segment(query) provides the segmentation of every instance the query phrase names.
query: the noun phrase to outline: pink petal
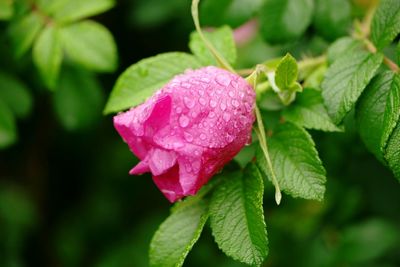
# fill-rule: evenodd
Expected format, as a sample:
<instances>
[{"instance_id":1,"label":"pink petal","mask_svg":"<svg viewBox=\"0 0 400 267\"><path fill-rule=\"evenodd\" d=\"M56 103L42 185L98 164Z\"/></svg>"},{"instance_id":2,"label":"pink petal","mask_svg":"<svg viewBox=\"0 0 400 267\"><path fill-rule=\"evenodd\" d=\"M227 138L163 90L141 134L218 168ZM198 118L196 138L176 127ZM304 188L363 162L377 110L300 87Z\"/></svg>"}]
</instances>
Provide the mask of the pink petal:
<instances>
[{"instance_id":1,"label":"pink petal","mask_svg":"<svg viewBox=\"0 0 400 267\"><path fill-rule=\"evenodd\" d=\"M147 160L142 160L134 167L130 170L129 174L133 175L142 174L150 171L150 169Z\"/></svg>"},{"instance_id":2,"label":"pink petal","mask_svg":"<svg viewBox=\"0 0 400 267\"><path fill-rule=\"evenodd\" d=\"M176 165L174 167L168 170L168 172L158 176L153 176L153 180L157 186L160 190L170 202L174 202L184 196L182 189L179 182L179 167L180 166Z\"/></svg>"},{"instance_id":3,"label":"pink petal","mask_svg":"<svg viewBox=\"0 0 400 267\"><path fill-rule=\"evenodd\" d=\"M169 151L161 149L155 148L154 147L149 154L149 158L148 162L151 171L153 175L158 176L166 172L167 171L176 164L176 158L177 160L176 153L173 151Z\"/></svg>"}]
</instances>

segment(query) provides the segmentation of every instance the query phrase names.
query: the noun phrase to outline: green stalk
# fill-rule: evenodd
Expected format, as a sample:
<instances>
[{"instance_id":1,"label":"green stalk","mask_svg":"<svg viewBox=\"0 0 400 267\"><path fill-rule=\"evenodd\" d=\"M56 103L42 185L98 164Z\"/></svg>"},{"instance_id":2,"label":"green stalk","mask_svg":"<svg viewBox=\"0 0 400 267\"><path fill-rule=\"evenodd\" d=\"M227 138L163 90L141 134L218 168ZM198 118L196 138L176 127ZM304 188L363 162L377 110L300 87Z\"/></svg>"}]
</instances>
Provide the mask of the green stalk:
<instances>
[{"instance_id":1,"label":"green stalk","mask_svg":"<svg viewBox=\"0 0 400 267\"><path fill-rule=\"evenodd\" d=\"M270 158L268 149L267 140L261 114L256 104L255 107L255 113L256 117L257 125L254 129L257 136L259 140L260 146L262 150L267 163L267 167L269 174L271 180L274 185L275 189L275 200L278 205L281 203L282 196L279 184L275 174L271 159ZM249 83L253 85L255 91L257 87L257 80L260 73L265 73L265 66L257 65L256 70L248 77L246 79Z\"/></svg>"},{"instance_id":2,"label":"green stalk","mask_svg":"<svg viewBox=\"0 0 400 267\"><path fill-rule=\"evenodd\" d=\"M218 63L221 67L226 69L233 73L235 73L235 71L226 60L215 48L208 40L204 35L201 29L199 20L198 11L198 5L200 0L193 0L192 3L191 10L192 16L196 30L202 40L208 49L212 54L214 56Z\"/></svg>"}]
</instances>

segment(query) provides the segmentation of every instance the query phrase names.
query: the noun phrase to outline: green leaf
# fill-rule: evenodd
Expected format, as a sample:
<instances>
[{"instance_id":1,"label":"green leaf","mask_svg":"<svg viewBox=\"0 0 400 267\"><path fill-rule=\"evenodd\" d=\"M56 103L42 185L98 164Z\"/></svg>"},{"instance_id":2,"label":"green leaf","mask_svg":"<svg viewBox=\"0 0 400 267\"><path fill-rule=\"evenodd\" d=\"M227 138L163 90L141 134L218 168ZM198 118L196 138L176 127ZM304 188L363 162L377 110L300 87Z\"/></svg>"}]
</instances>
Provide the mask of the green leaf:
<instances>
[{"instance_id":1,"label":"green leaf","mask_svg":"<svg viewBox=\"0 0 400 267\"><path fill-rule=\"evenodd\" d=\"M32 97L28 88L20 81L17 78L7 74L0 72L0 98L17 117L22 118L26 118L32 110L32 101L33 103Z\"/></svg>"},{"instance_id":2,"label":"green leaf","mask_svg":"<svg viewBox=\"0 0 400 267\"><path fill-rule=\"evenodd\" d=\"M388 251L395 251L398 246L398 242L400 241L400 237L398 229L398 224L393 224L389 221L377 218L372 218L355 225L350 226L341 231L341 236L339 240L339 249L338 253L341 259L351 266L368 266L370 262L375 262L376 260L385 256ZM374 247L370 245L374 243ZM358 263L364 263L362 264L356 264Z\"/></svg>"},{"instance_id":3,"label":"green leaf","mask_svg":"<svg viewBox=\"0 0 400 267\"><path fill-rule=\"evenodd\" d=\"M4 100L0 99L0 149L3 149L11 145L16 142L17 139L16 124L15 120L11 111L3 101Z\"/></svg>"},{"instance_id":4,"label":"green leaf","mask_svg":"<svg viewBox=\"0 0 400 267\"><path fill-rule=\"evenodd\" d=\"M6 20L10 19L13 15L14 12L12 4L13 3L12 0L0 0L0 20Z\"/></svg>"},{"instance_id":5,"label":"green leaf","mask_svg":"<svg viewBox=\"0 0 400 267\"><path fill-rule=\"evenodd\" d=\"M301 92L302 88L300 84L296 82L298 75L298 68L296 60L289 54L285 54L287 55L281 59L277 65L275 73L267 73L268 80L272 88L278 95L284 105L288 105L295 100L296 92Z\"/></svg>"},{"instance_id":6,"label":"green leaf","mask_svg":"<svg viewBox=\"0 0 400 267\"><path fill-rule=\"evenodd\" d=\"M113 37L107 28L97 22L86 20L87 21L78 22L61 28L60 31L62 42L68 56L75 62L91 70L102 72L111 72L115 70L117 66L117 48Z\"/></svg>"},{"instance_id":7,"label":"green leaf","mask_svg":"<svg viewBox=\"0 0 400 267\"><path fill-rule=\"evenodd\" d=\"M298 68L296 60L288 53L287 53L278 64L275 75L275 81L277 86L282 90L287 90L296 82L298 74Z\"/></svg>"},{"instance_id":8,"label":"green leaf","mask_svg":"<svg viewBox=\"0 0 400 267\"><path fill-rule=\"evenodd\" d=\"M10 36L15 55L19 58L21 56L30 49L36 37L39 33L44 24L43 20L36 12L32 12L27 15L16 20L11 22L9 29L8 27L8 32Z\"/></svg>"},{"instance_id":9,"label":"green leaf","mask_svg":"<svg viewBox=\"0 0 400 267\"><path fill-rule=\"evenodd\" d=\"M382 0L375 13L371 25L371 38L373 42L378 49L382 49L393 41L393 40L400 32L400 1L396 0Z\"/></svg>"},{"instance_id":10,"label":"green leaf","mask_svg":"<svg viewBox=\"0 0 400 267\"><path fill-rule=\"evenodd\" d=\"M333 63L334 61L340 57L346 57L361 49L363 46L362 42L358 40L354 39L350 37L342 37L334 42L329 48L327 53L328 61L329 63Z\"/></svg>"},{"instance_id":11,"label":"green leaf","mask_svg":"<svg viewBox=\"0 0 400 267\"><path fill-rule=\"evenodd\" d=\"M94 125L101 117L101 110L103 102L103 94L100 86L95 78L91 73L81 70L65 68L61 75L58 87L54 94L54 106L57 117L64 128L71 131L76 130L84 130Z\"/></svg>"},{"instance_id":12,"label":"green leaf","mask_svg":"<svg viewBox=\"0 0 400 267\"><path fill-rule=\"evenodd\" d=\"M314 25L317 32L325 38L329 40L334 40L337 38L346 34L351 24L351 6L349 0L317 0L316 2L314 20Z\"/></svg>"},{"instance_id":13,"label":"green leaf","mask_svg":"<svg viewBox=\"0 0 400 267\"><path fill-rule=\"evenodd\" d=\"M400 74L396 74L390 73L393 77L390 83L390 90L387 97L385 110L382 128L383 132L380 145L382 151L386 146L389 139L397 125L400 125Z\"/></svg>"},{"instance_id":14,"label":"green leaf","mask_svg":"<svg viewBox=\"0 0 400 267\"><path fill-rule=\"evenodd\" d=\"M324 195L325 189L326 174L311 136L302 128L288 122L278 126L275 130L272 137L268 141L271 160L279 185L284 192L293 196L308 199L322 200ZM257 164L266 176L268 176L267 164L262 154L261 148L256 152Z\"/></svg>"},{"instance_id":15,"label":"green leaf","mask_svg":"<svg viewBox=\"0 0 400 267\"><path fill-rule=\"evenodd\" d=\"M201 67L201 66L194 56L185 53L177 52L173 52L171 53L166 53L142 60L130 67L122 73L112 91L104 111L106 114L120 111L137 105L141 103L164 85L176 75L182 73L187 69L195 69Z\"/></svg>"},{"instance_id":16,"label":"green leaf","mask_svg":"<svg viewBox=\"0 0 400 267\"><path fill-rule=\"evenodd\" d=\"M389 94L394 96L400 92L400 81L398 75L397 75L390 71L386 71L377 75L368 86L357 104L356 115L358 130L362 139L370 151L378 158L382 161L386 144L398 121L400 114L400 99L389 100Z\"/></svg>"},{"instance_id":17,"label":"green leaf","mask_svg":"<svg viewBox=\"0 0 400 267\"><path fill-rule=\"evenodd\" d=\"M387 144L385 154L385 159L387 162L390 168L393 172L395 176L400 182L400 121L399 121L396 128L394 130Z\"/></svg>"},{"instance_id":18,"label":"green leaf","mask_svg":"<svg viewBox=\"0 0 400 267\"><path fill-rule=\"evenodd\" d=\"M305 89L302 93L298 94L294 103L288 107L283 111L283 115L285 119L293 123L298 125L309 129L313 129L325 131L343 131L334 124L329 116L323 103L323 100L320 91L312 89Z\"/></svg>"},{"instance_id":19,"label":"green leaf","mask_svg":"<svg viewBox=\"0 0 400 267\"><path fill-rule=\"evenodd\" d=\"M59 29L52 25L48 25L41 33L35 43L33 49L33 59L35 64L39 70L42 77L46 85L50 88L54 88L57 82L63 56L61 42L59 38Z\"/></svg>"},{"instance_id":20,"label":"green leaf","mask_svg":"<svg viewBox=\"0 0 400 267\"><path fill-rule=\"evenodd\" d=\"M220 249L226 254L236 260L252 265L260 266L268 254L268 244L266 228L263 212L263 194L264 190L262 177L254 164L250 164L245 169L243 173L239 172L231 173L224 183L218 186L213 194L210 205L210 223L213 235Z\"/></svg>"},{"instance_id":21,"label":"green leaf","mask_svg":"<svg viewBox=\"0 0 400 267\"><path fill-rule=\"evenodd\" d=\"M115 0L89 0L79 1L63 0L43 1L40 2L45 2L41 5L45 11L49 12L56 21L62 23L68 23L76 21L81 19L99 14L104 12L112 8L115 4Z\"/></svg>"},{"instance_id":22,"label":"green leaf","mask_svg":"<svg viewBox=\"0 0 400 267\"><path fill-rule=\"evenodd\" d=\"M400 43L399 41L396 47L396 61L397 65L400 65Z\"/></svg>"},{"instance_id":23,"label":"green leaf","mask_svg":"<svg viewBox=\"0 0 400 267\"><path fill-rule=\"evenodd\" d=\"M265 0L264 4L259 11L261 29L260 30L261 34L266 41L272 43L284 43L299 38L305 31L311 22L314 8L313 0Z\"/></svg>"},{"instance_id":24,"label":"green leaf","mask_svg":"<svg viewBox=\"0 0 400 267\"><path fill-rule=\"evenodd\" d=\"M233 27L237 27L241 25L249 20L254 16L261 6L264 0L219 0L218 1L212 0L202 0L200 8L200 20L203 25L212 26L219 26L227 24Z\"/></svg>"},{"instance_id":25,"label":"green leaf","mask_svg":"<svg viewBox=\"0 0 400 267\"><path fill-rule=\"evenodd\" d=\"M325 76L325 79L322 84L322 95L329 114L335 124L339 124L347 114L353 107L358 98L369 82L373 77L376 71L382 63L383 58L383 54L374 54L362 51L355 51L354 53L350 54L346 57L339 57L328 69Z\"/></svg>"},{"instance_id":26,"label":"green leaf","mask_svg":"<svg viewBox=\"0 0 400 267\"><path fill-rule=\"evenodd\" d=\"M208 218L208 203L199 196L194 196L186 199L182 202L175 205L171 214L161 225L153 237L150 246L150 266L159 267L177 267L182 266L186 257L198 239Z\"/></svg>"},{"instance_id":27,"label":"green leaf","mask_svg":"<svg viewBox=\"0 0 400 267\"><path fill-rule=\"evenodd\" d=\"M236 60L236 49L233 37L232 30L227 26L219 28L212 32L204 32L205 37L209 40L216 49L230 64L234 64ZM213 65L217 66L217 62L202 40L197 32L191 32L189 46L192 52L204 66Z\"/></svg>"}]
</instances>

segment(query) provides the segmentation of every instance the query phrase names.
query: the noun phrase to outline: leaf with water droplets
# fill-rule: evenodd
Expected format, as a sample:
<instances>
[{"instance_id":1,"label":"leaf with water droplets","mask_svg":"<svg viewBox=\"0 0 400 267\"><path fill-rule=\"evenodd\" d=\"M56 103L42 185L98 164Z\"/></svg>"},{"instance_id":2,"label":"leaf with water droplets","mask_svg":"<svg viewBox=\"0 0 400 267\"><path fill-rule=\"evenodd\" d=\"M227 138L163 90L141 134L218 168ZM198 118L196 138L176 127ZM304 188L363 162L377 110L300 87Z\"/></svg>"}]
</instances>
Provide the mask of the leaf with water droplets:
<instances>
[{"instance_id":1,"label":"leaf with water droplets","mask_svg":"<svg viewBox=\"0 0 400 267\"><path fill-rule=\"evenodd\" d=\"M105 108L104 113L107 114L124 110L137 105L141 103L159 89L176 75L181 73L190 68L195 69L201 66L194 56L185 53L177 52L170 53L166 53L142 60L128 68L119 78L111 93L110 97Z\"/></svg>"}]
</instances>

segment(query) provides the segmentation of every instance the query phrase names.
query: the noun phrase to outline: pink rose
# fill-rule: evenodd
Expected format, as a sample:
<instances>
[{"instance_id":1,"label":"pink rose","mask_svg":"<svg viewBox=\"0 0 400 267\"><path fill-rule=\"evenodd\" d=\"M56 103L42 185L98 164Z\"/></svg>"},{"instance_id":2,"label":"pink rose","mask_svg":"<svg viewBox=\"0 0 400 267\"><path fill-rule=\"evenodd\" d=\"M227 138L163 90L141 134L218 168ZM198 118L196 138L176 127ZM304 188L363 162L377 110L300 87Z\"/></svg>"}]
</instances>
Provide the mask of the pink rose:
<instances>
[{"instance_id":1,"label":"pink rose","mask_svg":"<svg viewBox=\"0 0 400 267\"><path fill-rule=\"evenodd\" d=\"M187 195L193 195L216 173L239 152L244 145L250 142L252 125L255 119L253 112L255 101L255 93L253 89L242 77L219 68L210 66L195 70L188 70L183 74L175 76L170 82L141 105L119 114L114 117L114 126L135 155L141 160L129 173L133 174L152 173L154 182L169 201L173 202Z\"/></svg>"}]
</instances>

